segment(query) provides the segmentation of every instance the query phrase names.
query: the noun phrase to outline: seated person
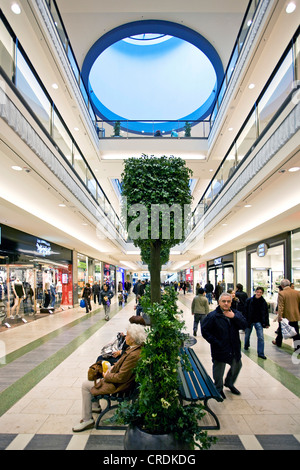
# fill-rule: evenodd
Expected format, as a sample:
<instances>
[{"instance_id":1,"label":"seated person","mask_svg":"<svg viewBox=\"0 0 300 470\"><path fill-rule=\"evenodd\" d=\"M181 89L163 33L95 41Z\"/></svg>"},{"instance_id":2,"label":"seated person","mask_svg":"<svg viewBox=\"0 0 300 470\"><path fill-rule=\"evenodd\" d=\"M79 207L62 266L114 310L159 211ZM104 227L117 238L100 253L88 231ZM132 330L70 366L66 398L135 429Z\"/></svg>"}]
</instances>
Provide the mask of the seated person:
<instances>
[{"instance_id":1,"label":"seated person","mask_svg":"<svg viewBox=\"0 0 300 470\"><path fill-rule=\"evenodd\" d=\"M120 335L122 345L120 349L116 351L109 357L103 357L102 355L98 356L96 363L102 360L109 361L111 365L113 365L118 361L120 357L125 351L128 347L128 346L125 340L127 336L122 333L118 333L118 338ZM129 318L129 322L132 324L139 324L146 327L146 323L144 319L140 316L133 316Z\"/></svg>"},{"instance_id":2,"label":"seated person","mask_svg":"<svg viewBox=\"0 0 300 470\"><path fill-rule=\"evenodd\" d=\"M103 394L112 394L130 389L134 383L134 369L136 366L140 356L142 346L146 339L146 333L145 328L141 325L133 324L128 325L126 337L126 342L129 347L115 365L109 370L103 374L103 377L95 386L93 382L87 380L82 383L82 420L73 428L73 432L79 432L94 427L95 422L92 415L92 397ZM96 411L97 413L102 409L99 407Z\"/></svg>"}]
</instances>

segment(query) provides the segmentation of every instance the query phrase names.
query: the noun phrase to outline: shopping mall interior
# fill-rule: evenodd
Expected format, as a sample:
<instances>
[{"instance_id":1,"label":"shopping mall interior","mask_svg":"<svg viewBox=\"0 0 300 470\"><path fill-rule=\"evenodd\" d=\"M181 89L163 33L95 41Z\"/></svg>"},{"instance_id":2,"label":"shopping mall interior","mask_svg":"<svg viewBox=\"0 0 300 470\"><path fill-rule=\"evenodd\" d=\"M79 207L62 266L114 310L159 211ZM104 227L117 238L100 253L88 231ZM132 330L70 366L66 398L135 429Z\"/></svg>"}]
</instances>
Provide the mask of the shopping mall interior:
<instances>
[{"instance_id":1,"label":"shopping mall interior","mask_svg":"<svg viewBox=\"0 0 300 470\"><path fill-rule=\"evenodd\" d=\"M71 430L81 416L81 384L103 346L127 328L129 318L134 315L136 302L133 288L138 280L151 283L150 269L128 232L122 194L124 163L130 158L181 158L191 171L189 185L192 202L180 243L171 247L167 262L161 266L161 286L187 283L187 290L178 289L178 304L194 349L208 373L212 374L210 346L199 331L194 337L191 305L198 288L210 281L214 288L219 284L225 292L240 283L250 298L258 287L263 287L271 324L264 332L266 361L257 356L255 330L248 350L244 350L244 333L240 331L243 366L237 381L240 396L226 390L226 400L209 404L220 421L220 429L208 431L218 438L212 450L300 450L300 417L299 356L295 355L293 339L284 339L281 349L273 344L277 331L276 310L280 281L288 278L300 292L300 179L299 126L300 77L299 0L186 0L108 2L92 0L2 0L0 12L0 140L0 450L123 450L124 429L89 429L77 434ZM113 292L109 322L105 320L103 305L92 295L90 313L79 305L85 284L101 286L108 282ZM118 299L119 288L128 282L131 286L126 302ZM210 311L218 306L214 296Z\"/></svg>"}]
</instances>

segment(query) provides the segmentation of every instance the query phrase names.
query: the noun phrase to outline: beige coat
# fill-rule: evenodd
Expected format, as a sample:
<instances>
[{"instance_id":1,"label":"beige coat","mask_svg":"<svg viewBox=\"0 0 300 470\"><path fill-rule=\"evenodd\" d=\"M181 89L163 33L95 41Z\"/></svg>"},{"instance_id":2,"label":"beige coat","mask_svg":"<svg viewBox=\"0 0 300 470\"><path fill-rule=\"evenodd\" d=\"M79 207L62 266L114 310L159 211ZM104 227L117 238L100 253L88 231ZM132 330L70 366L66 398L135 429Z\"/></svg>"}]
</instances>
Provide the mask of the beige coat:
<instances>
[{"instance_id":1,"label":"beige coat","mask_svg":"<svg viewBox=\"0 0 300 470\"><path fill-rule=\"evenodd\" d=\"M295 290L287 286L283 290L279 292L278 299L278 311L279 317L286 318L291 322L300 321L300 291Z\"/></svg>"},{"instance_id":2,"label":"beige coat","mask_svg":"<svg viewBox=\"0 0 300 470\"><path fill-rule=\"evenodd\" d=\"M209 312L209 306L207 298L203 295L200 294L193 298L191 309L192 310L192 314L208 314Z\"/></svg>"},{"instance_id":3,"label":"beige coat","mask_svg":"<svg viewBox=\"0 0 300 470\"><path fill-rule=\"evenodd\" d=\"M134 346L129 348L125 351L121 357L114 365L110 372L106 374L105 378L100 379L98 383L91 390L91 395L96 395L111 394L130 389L134 382L134 369L139 359L141 351L141 346Z\"/></svg>"}]
</instances>

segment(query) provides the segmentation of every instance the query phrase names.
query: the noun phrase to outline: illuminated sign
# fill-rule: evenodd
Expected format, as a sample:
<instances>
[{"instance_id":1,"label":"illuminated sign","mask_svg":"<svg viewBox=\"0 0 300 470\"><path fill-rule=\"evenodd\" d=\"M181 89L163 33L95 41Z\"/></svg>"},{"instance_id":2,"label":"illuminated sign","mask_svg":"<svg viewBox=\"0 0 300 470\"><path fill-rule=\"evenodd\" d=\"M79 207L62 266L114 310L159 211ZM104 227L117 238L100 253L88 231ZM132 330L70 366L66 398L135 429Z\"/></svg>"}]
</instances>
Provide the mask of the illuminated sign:
<instances>
[{"instance_id":1,"label":"illuminated sign","mask_svg":"<svg viewBox=\"0 0 300 470\"><path fill-rule=\"evenodd\" d=\"M47 256L51 255L51 247L50 243L45 241L46 240L37 239L36 243L37 253L43 256Z\"/></svg>"}]
</instances>

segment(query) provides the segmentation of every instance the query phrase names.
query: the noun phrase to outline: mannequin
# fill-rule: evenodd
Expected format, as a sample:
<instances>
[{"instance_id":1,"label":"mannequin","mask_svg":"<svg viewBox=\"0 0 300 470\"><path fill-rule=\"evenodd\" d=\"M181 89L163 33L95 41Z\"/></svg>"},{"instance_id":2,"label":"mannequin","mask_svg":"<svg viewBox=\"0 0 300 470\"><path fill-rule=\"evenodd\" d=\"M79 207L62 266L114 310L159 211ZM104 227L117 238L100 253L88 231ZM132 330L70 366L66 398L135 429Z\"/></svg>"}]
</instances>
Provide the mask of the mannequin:
<instances>
[{"instance_id":1,"label":"mannequin","mask_svg":"<svg viewBox=\"0 0 300 470\"><path fill-rule=\"evenodd\" d=\"M11 310L12 317L13 317L16 309L17 309L17 315L18 317L21 301L26 298L26 296L22 282L18 278L13 282L12 286L14 295L14 304Z\"/></svg>"},{"instance_id":2,"label":"mannequin","mask_svg":"<svg viewBox=\"0 0 300 470\"><path fill-rule=\"evenodd\" d=\"M51 308L54 308L56 299L56 288L54 283L52 283L50 287L51 299Z\"/></svg>"}]
</instances>

